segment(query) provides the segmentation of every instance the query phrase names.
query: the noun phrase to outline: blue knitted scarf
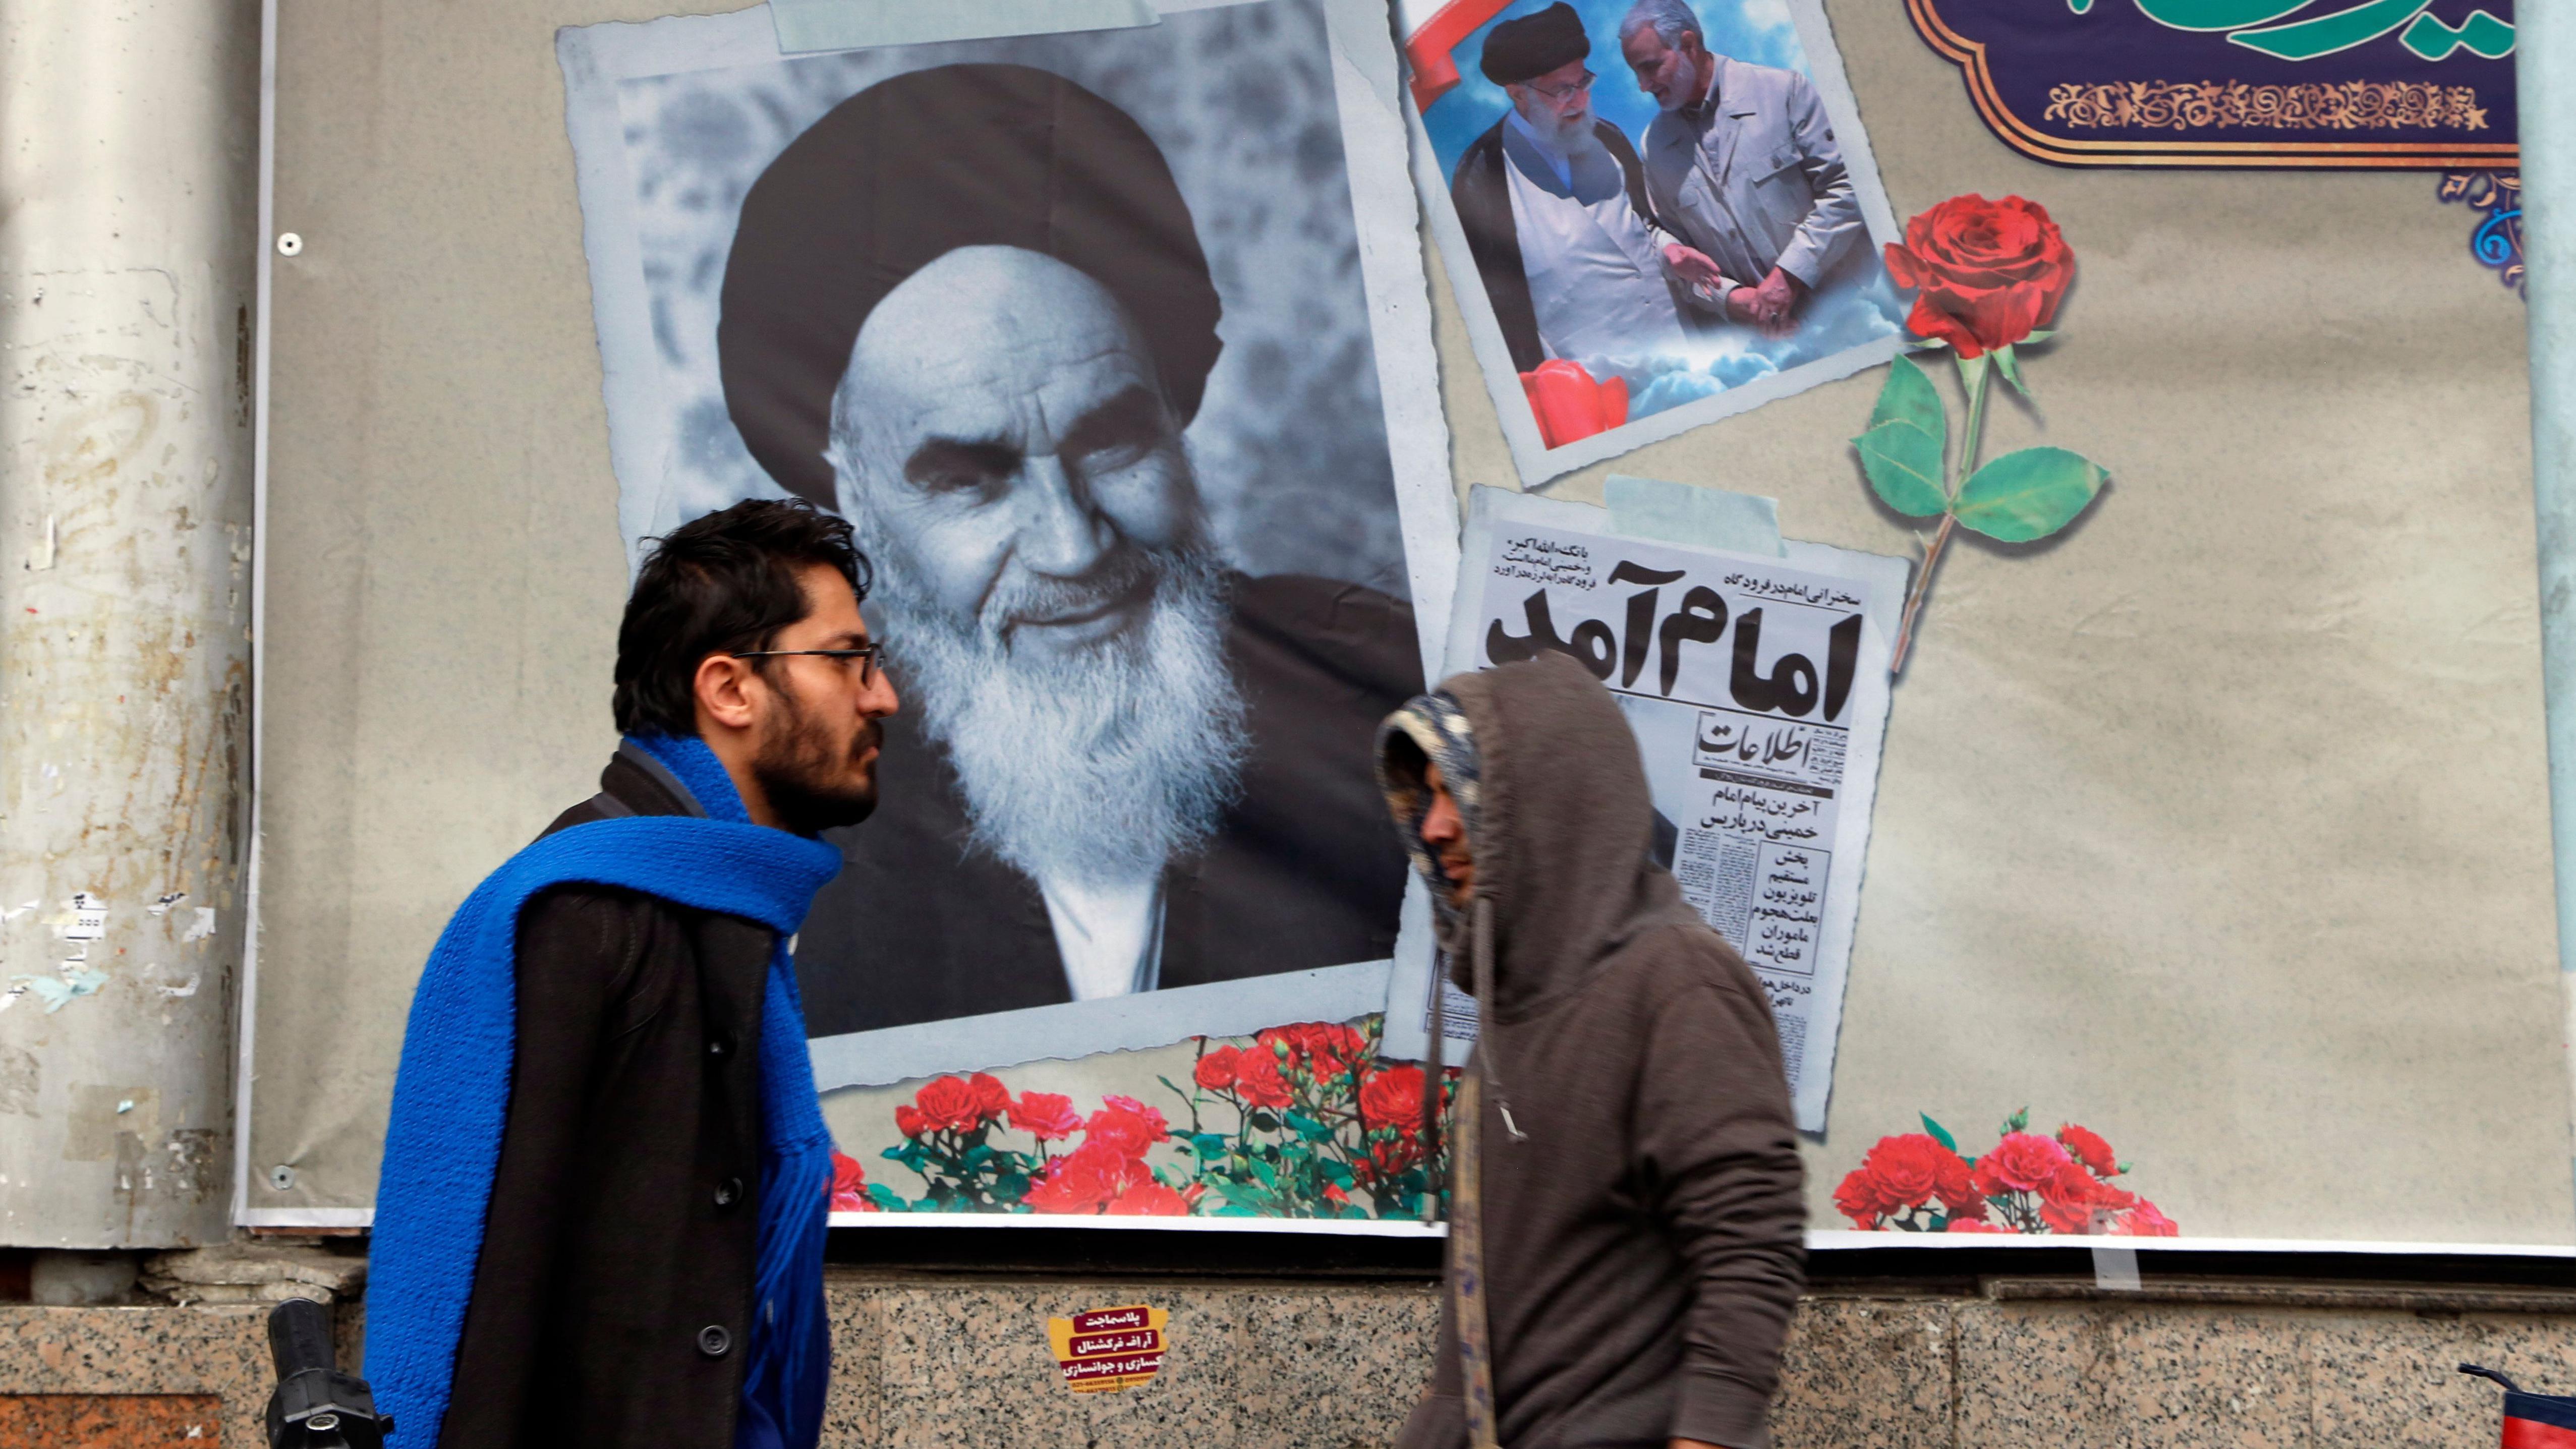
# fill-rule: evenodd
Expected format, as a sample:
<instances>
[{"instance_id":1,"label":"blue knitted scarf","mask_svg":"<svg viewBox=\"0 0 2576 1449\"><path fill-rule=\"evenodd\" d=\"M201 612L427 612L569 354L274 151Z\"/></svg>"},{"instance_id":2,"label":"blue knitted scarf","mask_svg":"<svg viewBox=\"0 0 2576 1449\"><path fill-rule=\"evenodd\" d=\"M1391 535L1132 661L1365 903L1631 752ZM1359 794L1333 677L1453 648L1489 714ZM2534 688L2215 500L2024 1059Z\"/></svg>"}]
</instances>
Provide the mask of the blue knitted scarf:
<instances>
[{"instance_id":1,"label":"blue knitted scarf","mask_svg":"<svg viewBox=\"0 0 2576 1449\"><path fill-rule=\"evenodd\" d=\"M590 822L538 839L485 880L460 907L434 949L415 993L400 1061L378 1190L371 1251L367 1366L378 1404L398 1421L406 1444L434 1449L452 1393L455 1360L479 1258L507 1112L515 1039L515 947L518 916L528 899L553 886L581 883L633 890L688 908L756 920L777 932L761 1018L759 1064L764 1125L754 1320L742 1397L742 1444L769 1442L805 1449L818 1443L830 1353L820 1282L832 1165L806 1045L803 1012L785 945L842 859L831 844L751 824L722 764L699 739L634 738L692 792L710 817L644 816Z\"/></svg>"}]
</instances>

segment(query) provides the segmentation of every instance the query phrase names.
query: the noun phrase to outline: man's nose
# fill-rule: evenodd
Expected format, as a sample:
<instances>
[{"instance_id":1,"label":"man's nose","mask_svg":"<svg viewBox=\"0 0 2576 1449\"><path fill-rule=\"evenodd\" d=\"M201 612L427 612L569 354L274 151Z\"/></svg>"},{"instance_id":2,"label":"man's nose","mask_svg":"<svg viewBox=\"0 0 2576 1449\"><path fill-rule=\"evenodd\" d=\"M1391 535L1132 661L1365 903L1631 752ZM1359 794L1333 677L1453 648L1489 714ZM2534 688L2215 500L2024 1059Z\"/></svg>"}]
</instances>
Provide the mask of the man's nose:
<instances>
[{"instance_id":1,"label":"man's nose","mask_svg":"<svg viewBox=\"0 0 2576 1449\"><path fill-rule=\"evenodd\" d=\"M1093 505L1087 490L1053 453L1027 457L1018 491L1019 517L1015 549L1022 563L1032 571L1062 577L1076 577L1087 572L1112 545L1113 529Z\"/></svg>"},{"instance_id":2,"label":"man's nose","mask_svg":"<svg viewBox=\"0 0 2576 1449\"><path fill-rule=\"evenodd\" d=\"M875 669L860 701L860 712L863 718L875 719L892 716L900 711L900 699L899 692L888 671L881 666Z\"/></svg>"}]
</instances>

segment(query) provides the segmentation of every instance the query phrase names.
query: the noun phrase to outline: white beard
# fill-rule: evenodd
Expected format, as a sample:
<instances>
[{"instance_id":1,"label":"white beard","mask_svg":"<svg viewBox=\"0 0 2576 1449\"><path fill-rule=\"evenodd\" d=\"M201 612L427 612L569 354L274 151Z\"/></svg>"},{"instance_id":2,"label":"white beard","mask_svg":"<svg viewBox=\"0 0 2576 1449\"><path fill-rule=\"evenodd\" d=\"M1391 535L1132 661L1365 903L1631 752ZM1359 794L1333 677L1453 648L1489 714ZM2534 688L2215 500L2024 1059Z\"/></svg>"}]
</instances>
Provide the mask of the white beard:
<instances>
[{"instance_id":1,"label":"white beard","mask_svg":"<svg viewBox=\"0 0 2576 1449\"><path fill-rule=\"evenodd\" d=\"M1001 635L1010 591L997 587L981 619L961 620L919 602L929 596L911 582L902 550L878 538L873 549L883 582L875 596L887 619L888 649L909 693L917 690L926 733L949 751L967 807L975 844L1041 882L1068 880L1095 886L1152 879L1172 860L1203 847L1236 795L1245 743L1245 705L1223 653L1227 610L1221 561L1204 544L1152 559L1161 572L1144 623L1096 649L1061 658L1018 657Z\"/></svg>"}]
</instances>

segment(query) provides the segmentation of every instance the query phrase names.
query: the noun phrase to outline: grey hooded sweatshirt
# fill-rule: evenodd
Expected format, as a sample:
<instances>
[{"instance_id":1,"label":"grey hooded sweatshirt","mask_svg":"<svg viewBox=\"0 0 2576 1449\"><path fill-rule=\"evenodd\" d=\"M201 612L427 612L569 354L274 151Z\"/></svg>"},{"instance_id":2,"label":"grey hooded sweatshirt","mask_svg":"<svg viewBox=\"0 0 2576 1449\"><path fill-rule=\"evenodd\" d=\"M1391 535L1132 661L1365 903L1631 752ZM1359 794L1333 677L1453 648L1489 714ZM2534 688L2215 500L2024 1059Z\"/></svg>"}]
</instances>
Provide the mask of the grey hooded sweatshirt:
<instances>
[{"instance_id":1,"label":"grey hooded sweatshirt","mask_svg":"<svg viewBox=\"0 0 2576 1449\"><path fill-rule=\"evenodd\" d=\"M1475 953L1488 949L1491 992L1472 1064L1481 1092L1479 1167L1484 1292L1499 1443L1506 1449L1622 1449L1688 1438L1739 1449L1764 1449L1782 1342L1802 1280L1802 1172L1776 1031L1764 990L1738 954L1683 901L1669 873L1648 857L1654 810L1633 737L1611 695L1571 658L1554 655L1454 678L1390 718L1379 739L1380 778L1417 867L1431 883L1453 979L1473 991ZM1468 1443L1456 1330L1458 1267L1453 1251L1434 1376L1398 1440L1399 1449L1456 1449ZM1436 762L1461 805L1476 869L1473 907L1447 908L1448 882L1419 838L1425 761Z\"/></svg>"}]
</instances>

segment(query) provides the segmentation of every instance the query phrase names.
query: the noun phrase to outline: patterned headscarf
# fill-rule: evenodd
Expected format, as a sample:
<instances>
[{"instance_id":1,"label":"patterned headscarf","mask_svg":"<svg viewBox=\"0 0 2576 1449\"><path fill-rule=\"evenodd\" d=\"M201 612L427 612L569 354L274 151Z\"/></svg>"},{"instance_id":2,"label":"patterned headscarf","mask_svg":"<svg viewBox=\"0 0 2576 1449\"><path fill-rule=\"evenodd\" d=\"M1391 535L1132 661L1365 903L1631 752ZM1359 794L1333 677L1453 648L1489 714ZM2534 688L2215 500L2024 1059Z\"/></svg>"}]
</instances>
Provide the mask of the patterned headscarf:
<instances>
[{"instance_id":1,"label":"patterned headscarf","mask_svg":"<svg viewBox=\"0 0 2576 1449\"><path fill-rule=\"evenodd\" d=\"M1429 887L1435 909L1444 919L1456 912L1450 900L1452 886L1436 854L1421 839L1421 825L1432 804L1424 770L1413 753L1441 770L1444 785L1457 803L1470 842L1476 839L1480 810L1480 754L1468 719L1456 698L1444 690L1419 695L1394 712L1379 727L1376 752L1377 779L1409 857ZM1393 746L1400 736L1414 748L1400 752Z\"/></svg>"}]
</instances>

